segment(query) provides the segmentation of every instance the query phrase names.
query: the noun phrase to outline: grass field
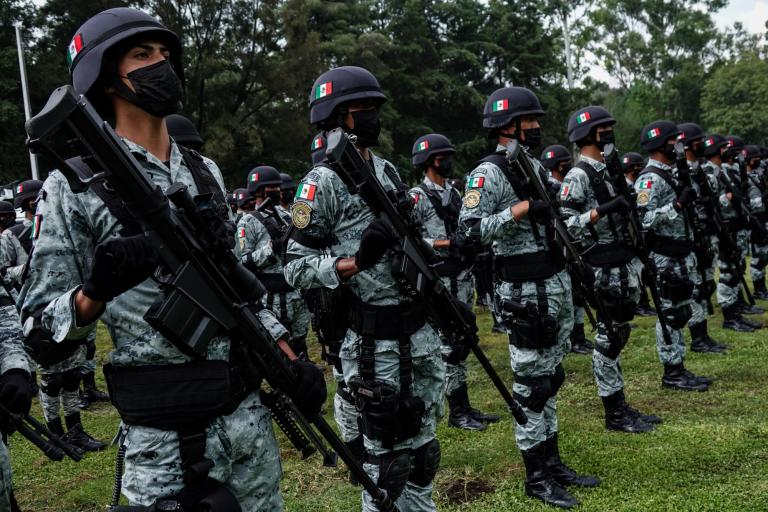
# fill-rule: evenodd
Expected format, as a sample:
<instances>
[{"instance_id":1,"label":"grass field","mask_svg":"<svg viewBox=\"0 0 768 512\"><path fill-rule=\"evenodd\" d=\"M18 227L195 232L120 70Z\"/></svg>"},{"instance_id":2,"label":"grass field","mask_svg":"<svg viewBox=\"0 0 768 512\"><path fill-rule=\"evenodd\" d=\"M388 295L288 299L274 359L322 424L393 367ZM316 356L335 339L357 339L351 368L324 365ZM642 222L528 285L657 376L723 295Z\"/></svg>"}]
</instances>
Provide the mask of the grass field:
<instances>
[{"instance_id":1,"label":"grass field","mask_svg":"<svg viewBox=\"0 0 768 512\"><path fill-rule=\"evenodd\" d=\"M745 334L720 330L720 315L710 321L712 336L731 345L728 356L688 354L687 366L696 373L714 377L716 381L708 393L686 393L660 389L661 367L656 354L652 331L653 319L641 318L622 357L629 401L641 410L662 415L665 423L654 433L639 435L606 432L603 425L602 411L587 356L568 355L564 363L568 375L559 400L561 450L566 461L578 470L601 476L603 484L599 489L574 491L584 511L768 511L768 399L765 392L768 382L767 331ZM524 469L514 441L512 420L508 417L479 434L452 429L443 420L437 433L443 447L443 459L434 490L439 509L449 511L525 511L552 510L526 497L523 490ZM103 511L111 494L115 448L89 455L79 463L52 463L17 434L10 439L16 491L22 510L42 512L81 511ZM317 456L302 462L281 436L284 475L282 487L288 511L359 511L359 490L348 485L344 468L323 469ZM480 318L484 349L507 382L511 381L506 340L502 335L490 335L490 316L482 311ZM502 402L474 361L469 375L472 402L483 409L503 414ZM119 417L107 404L83 413L87 430L100 439L113 438ZM99 335L99 357L103 362L110 347L103 331ZM37 404L32 410L39 416Z\"/></svg>"}]
</instances>

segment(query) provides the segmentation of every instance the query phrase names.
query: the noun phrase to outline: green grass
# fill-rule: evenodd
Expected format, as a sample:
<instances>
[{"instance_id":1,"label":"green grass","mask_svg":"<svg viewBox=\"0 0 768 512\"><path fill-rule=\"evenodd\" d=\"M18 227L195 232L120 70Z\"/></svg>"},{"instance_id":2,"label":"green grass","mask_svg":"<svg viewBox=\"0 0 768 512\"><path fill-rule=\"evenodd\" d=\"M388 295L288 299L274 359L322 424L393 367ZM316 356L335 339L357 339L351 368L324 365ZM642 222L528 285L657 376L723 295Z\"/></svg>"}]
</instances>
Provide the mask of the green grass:
<instances>
[{"instance_id":1,"label":"green grass","mask_svg":"<svg viewBox=\"0 0 768 512\"><path fill-rule=\"evenodd\" d=\"M688 354L687 365L693 372L717 378L709 393L686 393L660 389L661 366L657 358L652 330L653 319L641 318L623 355L627 398L637 408L663 416L665 422L655 433L640 435L611 433L604 430L601 406L590 369L590 357L569 355L564 362L568 377L559 398L561 452L566 461L579 470L600 476L604 481L599 489L574 491L584 511L745 511L768 510L768 402L765 395L768 373L765 362L766 331L746 334L720 330L720 315L710 320L711 335L732 346L728 356ZM524 496L522 460L514 444L512 420L506 415L504 420L481 433L458 431L442 422L437 432L443 448L443 461L436 480L435 495L440 511L525 511L552 510ZM102 511L111 494L115 448L88 456L81 462L52 463L17 434L10 439L17 497L24 511ZM346 470L322 468L318 456L302 462L281 435L284 475L282 487L287 511L359 511L359 490L346 484ZM484 348L507 383L511 381L506 340L502 335L490 335L490 317L484 311L479 315ZM472 402L480 408L504 415L502 402L477 364L471 361L470 384ZM106 441L114 436L119 417L107 404L83 413L85 426L95 436ZM104 330L99 335L99 359L104 362L109 347Z\"/></svg>"}]
</instances>

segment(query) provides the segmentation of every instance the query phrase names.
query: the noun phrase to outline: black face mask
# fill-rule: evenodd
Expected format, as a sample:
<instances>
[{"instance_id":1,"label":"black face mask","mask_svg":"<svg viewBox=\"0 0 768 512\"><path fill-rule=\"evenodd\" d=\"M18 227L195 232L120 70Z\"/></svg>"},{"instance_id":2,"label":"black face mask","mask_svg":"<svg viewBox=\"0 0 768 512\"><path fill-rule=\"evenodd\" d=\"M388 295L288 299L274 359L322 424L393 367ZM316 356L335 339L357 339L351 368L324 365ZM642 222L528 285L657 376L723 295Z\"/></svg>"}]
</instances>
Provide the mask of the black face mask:
<instances>
[{"instance_id":1,"label":"black face mask","mask_svg":"<svg viewBox=\"0 0 768 512\"><path fill-rule=\"evenodd\" d=\"M295 194L295 190L283 190L280 194L281 202L285 204L288 204L292 202Z\"/></svg>"},{"instance_id":2,"label":"black face mask","mask_svg":"<svg viewBox=\"0 0 768 512\"><path fill-rule=\"evenodd\" d=\"M275 207L273 206L279 205L281 196L281 192L278 190L273 190L269 191L265 191L265 198L270 200L270 206Z\"/></svg>"},{"instance_id":3,"label":"black face mask","mask_svg":"<svg viewBox=\"0 0 768 512\"><path fill-rule=\"evenodd\" d=\"M181 106L182 90L182 85L169 60L164 60L154 64L129 72L126 77L131 83L136 92L132 91L118 76L114 85L120 96L155 117L164 117L178 112Z\"/></svg>"},{"instance_id":4,"label":"black face mask","mask_svg":"<svg viewBox=\"0 0 768 512\"><path fill-rule=\"evenodd\" d=\"M609 144L615 144L615 134L613 130L606 131L600 132L598 134L599 139L596 143L600 150L604 150L605 146Z\"/></svg>"},{"instance_id":5,"label":"black face mask","mask_svg":"<svg viewBox=\"0 0 768 512\"><path fill-rule=\"evenodd\" d=\"M357 136L357 140L356 145L365 148L374 147L379 145L379 136L381 129L379 113L377 109L370 110L361 110L350 113L354 121L354 129L347 130L352 134Z\"/></svg>"},{"instance_id":6,"label":"black face mask","mask_svg":"<svg viewBox=\"0 0 768 512\"><path fill-rule=\"evenodd\" d=\"M694 154L697 158L700 158L704 156L705 147L703 143L699 143L698 145L694 146L693 150Z\"/></svg>"},{"instance_id":7,"label":"black face mask","mask_svg":"<svg viewBox=\"0 0 768 512\"><path fill-rule=\"evenodd\" d=\"M530 150L535 150L541 143L541 129L539 128L523 129L522 132L525 140L520 142Z\"/></svg>"},{"instance_id":8,"label":"black face mask","mask_svg":"<svg viewBox=\"0 0 768 512\"><path fill-rule=\"evenodd\" d=\"M452 176L453 170L453 157L449 155L444 157L439 161L438 161L434 167L436 171L441 177L446 178Z\"/></svg>"},{"instance_id":9,"label":"black face mask","mask_svg":"<svg viewBox=\"0 0 768 512\"><path fill-rule=\"evenodd\" d=\"M677 157L674 144L666 144L662 150L665 155L672 161L675 161Z\"/></svg>"}]
</instances>

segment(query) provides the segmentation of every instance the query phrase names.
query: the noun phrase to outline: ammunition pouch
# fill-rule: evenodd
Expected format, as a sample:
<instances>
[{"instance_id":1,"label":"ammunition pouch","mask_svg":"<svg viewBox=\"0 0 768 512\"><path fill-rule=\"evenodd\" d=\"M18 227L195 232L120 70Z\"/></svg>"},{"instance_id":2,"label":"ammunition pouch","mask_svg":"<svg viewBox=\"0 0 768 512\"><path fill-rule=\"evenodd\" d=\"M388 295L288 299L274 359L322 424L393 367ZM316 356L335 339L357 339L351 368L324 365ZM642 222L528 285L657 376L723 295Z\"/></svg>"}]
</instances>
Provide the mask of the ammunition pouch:
<instances>
[{"instance_id":1,"label":"ammunition pouch","mask_svg":"<svg viewBox=\"0 0 768 512\"><path fill-rule=\"evenodd\" d=\"M542 313L540 307L534 302L523 303L511 300L502 300L500 309L504 323L509 331L509 343L519 348L536 349L554 347L558 340L559 325L555 317L546 313Z\"/></svg>"},{"instance_id":2,"label":"ammunition pouch","mask_svg":"<svg viewBox=\"0 0 768 512\"><path fill-rule=\"evenodd\" d=\"M674 307L661 310L663 315L664 315L666 322L671 328L676 330L683 329L692 315L692 309L690 305L683 305L685 306Z\"/></svg>"},{"instance_id":3,"label":"ammunition pouch","mask_svg":"<svg viewBox=\"0 0 768 512\"><path fill-rule=\"evenodd\" d=\"M659 274L659 292L662 298L670 301L675 304L691 299L693 297L694 285L692 281L685 276L680 276L670 269Z\"/></svg>"},{"instance_id":4,"label":"ammunition pouch","mask_svg":"<svg viewBox=\"0 0 768 512\"><path fill-rule=\"evenodd\" d=\"M634 317L634 309L638 303L630 296L628 261L617 265L603 266L601 277L595 284L598 294L602 300L610 319L616 322L622 323L631 321ZM611 285L610 278L611 269L617 266L619 266L619 273L620 283L619 287Z\"/></svg>"},{"instance_id":5,"label":"ammunition pouch","mask_svg":"<svg viewBox=\"0 0 768 512\"><path fill-rule=\"evenodd\" d=\"M165 365L147 365L127 367L104 364L104 372L111 400L124 422L129 425L138 425L165 430L183 431L208 425L215 418L232 413L252 389L226 361L198 361L183 364Z\"/></svg>"},{"instance_id":6,"label":"ammunition pouch","mask_svg":"<svg viewBox=\"0 0 768 512\"><path fill-rule=\"evenodd\" d=\"M417 436L420 432L425 411L425 403L421 398L411 396L403 397L401 392L392 385L386 382L376 381L367 381L357 378L352 378L349 383L350 390L357 398L357 402L360 413L361 430L366 437L382 442L383 448L390 449L396 444Z\"/></svg>"}]
</instances>

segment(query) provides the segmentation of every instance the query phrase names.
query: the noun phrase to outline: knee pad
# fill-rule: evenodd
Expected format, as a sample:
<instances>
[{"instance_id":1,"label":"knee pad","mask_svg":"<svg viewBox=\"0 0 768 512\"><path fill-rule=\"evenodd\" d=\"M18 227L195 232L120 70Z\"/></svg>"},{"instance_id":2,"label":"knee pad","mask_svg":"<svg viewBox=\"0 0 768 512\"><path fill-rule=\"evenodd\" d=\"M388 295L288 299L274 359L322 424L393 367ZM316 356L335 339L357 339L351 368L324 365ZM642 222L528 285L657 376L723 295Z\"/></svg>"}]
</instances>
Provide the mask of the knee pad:
<instances>
[{"instance_id":1,"label":"knee pad","mask_svg":"<svg viewBox=\"0 0 768 512\"><path fill-rule=\"evenodd\" d=\"M555 368L555 372L550 379L552 388L550 397L556 396L564 382L565 378L565 373L564 368L562 364L557 364L559 365Z\"/></svg>"},{"instance_id":2,"label":"knee pad","mask_svg":"<svg viewBox=\"0 0 768 512\"><path fill-rule=\"evenodd\" d=\"M420 487L425 487L432 482L438 470L441 458L441 451L438 439L434 439L413 451L413 462L408 480Z\"/></svg>"},{"instance_id":3,"label":"knee pad","mask_svg":"<svg viewBox=\"0 0 768 512\"><path fill-rule=\"evenodd\" d=\"M539 377L516 377L517 382L524 385L531 389L530 395L526 397L514 392L514 396L520 404L534 412L538 413L542 412L548 399L553 396L552 389L553 389L551 376L543 376Z\"/></svg>"},{"instance_id":4,"label":"knee pad","mask_svg":"<svg viewBox=\"0 0 768 512\"><path fill-rule=\"evenodd\" d=\"M662 310L662 312L668 325L675 330L681 329L685 326L692 315L692 309L690 305L685 305L683 306L675 307Z\"/></svg>"},{"instance_id":5,"label":"knee pad","mask_svg":"<svg viewBox=\"0 0 768 512\"><path fill-rule=\"evenodd\" d=\"M52 374L41 376L41 381L40 385L41 391L45 394L49 396L59 396L60 393L63 387L63 375L61 372Z\"/></svg>"},{"instance_id":6,"label":"knee pad","mask_svg":"<svg viewBox=\"0 0 768 512\"><path fill-rule=\"evenodd\" d=\"M406 487L409 477L411 469L410 450L399 450L397 451L389 452L378 456L379 475L377 482L377 486L386 491L389 497L394 501L398 499Z\"/></svg>"},{"instance_id":7,"label":"knee pad","mask_svg":"<svg viewBox=\"0 0 768 512\"><path fill-rule=\"evenodd\" d=\"M95 341L90 339L86 341L86 360L90 360L94 359L96 352L96 348Z\"/></svg>"},{"instance_id":8,"label":"knee pad","mask_svg":"<svg viewBox=\"0 0 768 512\"><path fill-rule=\"evenodd\" d=\"M79 368L75 368L67 371L60 374L62 377L62 388L66 391L77 391L79 387L82 377Z\"/></svg>"}]
</instances>

